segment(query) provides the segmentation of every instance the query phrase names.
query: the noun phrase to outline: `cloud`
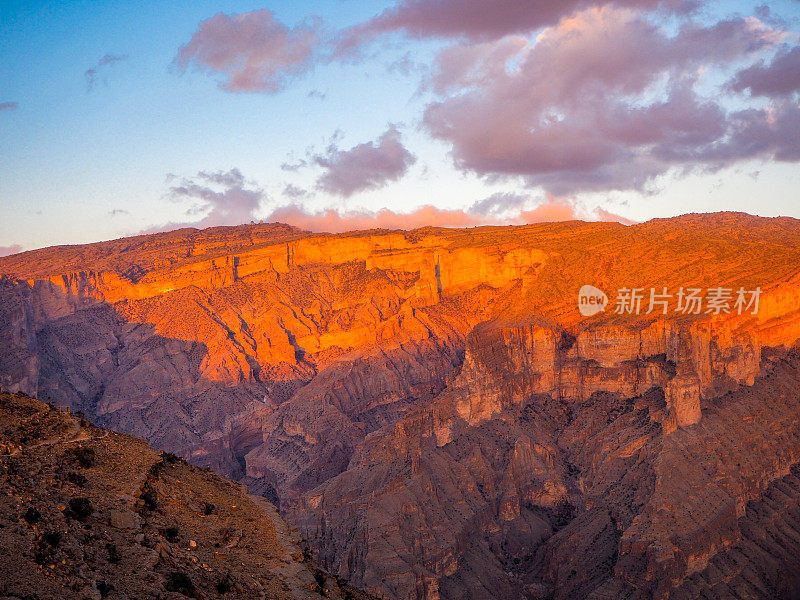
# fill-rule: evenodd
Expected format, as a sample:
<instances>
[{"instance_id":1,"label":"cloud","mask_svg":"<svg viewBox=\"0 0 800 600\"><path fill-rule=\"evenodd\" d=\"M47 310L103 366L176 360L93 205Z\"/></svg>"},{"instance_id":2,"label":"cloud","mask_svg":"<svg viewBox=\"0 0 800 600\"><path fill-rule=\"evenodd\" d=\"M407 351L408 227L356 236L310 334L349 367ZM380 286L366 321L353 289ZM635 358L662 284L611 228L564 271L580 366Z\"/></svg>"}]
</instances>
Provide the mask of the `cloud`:
<instances>
[{"instance_id":1,"label":"cloud","mask_svg":"<svg viewBox=\"0 0 800 600\"><path fill-rule=\"evenodd\" d=\"M225 90L233 92L254 92L275 93L284 87L288 79L303 73L311 67L313 53L318 43L319 22L314 21L290 29L276 19L269 10L265 9L241 14L229 15L220 13L202 22L188 43L180 48L174 63L182 73L191 65L198 70L223 76L218 86Z\"/></svg>"},{"instance_id":2,"label":"cloud","mask_svg":"<svg viewBox=\"0 0 800 600\"><path fill-rule=\"evenodd\" d=\"M19 107L17 102L1 102L0 105L0 111L9 110L15 110Z\"/></svg>"},{"instance_id":3,"label":"cloud","mask_svg":"<svg viewBox=\"0 0 800 600\"><path fill-rule=\"evenodd\" d=\"M738 92L748 91L752 96L784 96L800 90L800 46L785 47L779 52L768 65L763 61L738 72L729 84L730 88Z\"/></svg>"},{"instance_id":4,"label":"cloud","mask_svg":"<svg viewBox=\"0 0 800 600\"><path fill-rule=\"evenodd\" d=\"M113 217L124 215L130 215L130 212L124 209L113 209L107 212L108 216Z\"/></svg>"},{"instance_id":5,"label":"cloud","mask_svg":"<svg viewBox=\"0 0 800 600\"><path fill-rule=\"evenodd\" d=\"M575 206L565 201L555 200L551 200L540 205L530 210L524 210L520 212L519 218L523 223L556 222L579 219ZM599 220L597 219L588 219L591 220Z\"/></svg>"},{"instance_id":6,"label":"cloud","mask_svg":"<svg viewBox=\"0 0 800 600\"><path fill-rule=\"evenodd\" d=\"M400 133L394 125L390 126L377 140L359 144L347 150L340 150L335 139L331 143L324 154L312 155L312 162L317 165L323 167L324 171L317 181L317 188L342 197L348 197L357 192L381 188L389 182L399 180L415 162L416 158L403 146Z\"/></svg>"},{"instance_id":7,"label":"cloud","mask_svg":"<svg viewBox=\"0 0 800 600\"><path fill-rule=\"evenodd\" d=\"M0 246L0 257L6 256L18 253L23 250L22 246L16 244L8 246Z\"/></svg>"},{"instance_id":8,"label":"cloud","mask_svg":"<svg viewBox=\"0 0 800 600\"><path fill-rule=\"evenodd\" d=\"M283 191L283 196L293 199L297 199L309 196L311 194L308 190L298 187L290 183L286 185Z\"/></svg>"},{"instance_id":9,"label":"cloud","mask_svg":"<svg viewBox=\"0 0 800 600\"><path fill-rule=\"evenodd\" d=\"M498 192L482 200L477 201L470 207L469 212L473 214L486 215L494 215L502 213L512 209L518 209L522 206L530 199L528 195L506 192Z\"/></svg>"},{"instance_id":10,"label":"cloud","mask_svg":"<svg viewBox=\"0 0 800 600\"><path fill-rule=\"evenodd\" d=\"M792 28L792 17L786 18L772 11L768 5L764 4L764 5L757 6L753 9L754 15L762 21L776 27L787 30ZM796 3L799 0L795 0Z\"/></svg>"},{"instance_id":11,"label":"cloud","mask_svg":"<svg viewBox=\"0 0 800 600\"><path fill-rule=\"evenodd\" d=\"M397 5L385 10L375 18L351 28L344 33L335 53L340 56L355 53L362 45L383 34L399 31L414 39L435 38L459 38L469 40L473 42L495 40L511 34L527 33L556 23L562 18L595 4L588 0L552 0L537 2L529 0L494 0L489 7L484 0L401 0ZM617 0L614 5L650 9L663 7L682 12L690 11L697 3L685 0Z\"/></svg>"},{"instance_id":12,"label":"cloud","mask_svg":"<svg viewBox=\"0 0 800 600\"><path fill-rule=\"evenodd\" d=\"M598 207L591 211L581 208L577 203L548 195L537 205L529 209L518 206L515 212L502 216L478 213L471 211L442 209L428 204L408 213L399 213L386 208L376 211L339 211L333 208L311 213L298 204L290 204L276 209L264 220L282 222L315 232L339 232L368 229L402 229L406 230L429 226L465 228L486 225L516 225L532 223L574 220L605 221L631 224L631 221Z\"/></svg>"},{"instance_id":13,"label":"cloud","mask_svg":"<svg viewBox=\"0 0 800 600\"><path fill-rule=\"evenodd\" d=\"M180 224L172 223L159 230L172 229L181 226L192 226L201 228L225 225L236 225L254 220L264 195L263 190L246 180L239 170L234 168L228 171L200 172L193 178L184 178L176 185L171 186L167 195L170 200L178 202L189 201L193 203L187 211L187 215L197 217ZM175 178L168 176L168 181Z\"/></svg>"},{"instance_id":14,"label":"cloud","mask_svg":"<svg viewBox=\"0 0 800 600\"><path fill-rule=\"evenodd\" d=\"M273 208L264 219L256 219L266 195L256 183L247 181L240 171L234 168L228 171L200 172L194 177L179 179L173 175L168 175L167 180L176 184L170 186L167 198L177 202L192 202L186 213L194 219L147 229L145 233L161 232L184 227L204 228L225 225L234 225L257 220L264 222L281 222L315 232L339 232L368 229L413 229L428 226L464 228L485 225L511 225L572 220L611 221L629 224L633 222L597 206L591 211L574 199L558 198L549 194L537 201L524 194L500 193L474 203L469 209L442 209L428 204L408 213L397 212L390 209L344 211L334 208L315 211L308 209L296 199L308 195L307 191L287 184L283 195L293 199L283 205Z\"/></svg>"},{"instance_id":15,"label":"cloud","mask_svg":"<svg viewBox=\"0 0 800 600\"><path fill-rule=\"evenodd\" d=\"M800 110L789 103L769 110L727 111L714 99L703 98L694 90L701 72L708 67L753 58L782 42L786 37L755 19L734 18L707 26L685 20L674 35L666 32L638 11L609 7L588 9L563 19L555 26L545 29L535 41L513 36L490 42L448 47L440 53L428 84L441 98L426 106L422 125L434 138L450 143L456 168L491 177L522 177L526 183L563 196L586 190L634 189L644 191L654 178L674 168L716 168L747 158L791 160L799 143L789 136L800 123Z\"/></svg>"},{"instance_id":16,"label":"cloud","mask_svg":"<svg viewBox=\"0 0 800 600\"><path fill-rule=\"evenodd\" d=\"M410 213L397 213L386 208L376 211L357 211L341 212L335 209L328 209L317 212L308 212L301 206L292 204L275 209L265 220L282 222L315 232L331 232L335 233L354 230L382 228L389 229L412 229L427 226L458 227L469 227L481 224L481 219L460 210L444 210L430 205L422 207Z\"/></svg>"},{"instance_id":17,"label":"cloud","mask_svg":"<svg viewBox=\"0 0 800 600\"><path fill-rule=\"evenodd\" d=\"M104 74L108 67L128 58L126 55L116 55L108 53L102 57L95 66L85 71L85 77L87 81L87 91L92 91L93 88L97 81L106 81Z\"/></svg>"},{"instance_id":18,"label":"cloud","mask_svg":"<svg viewBox=\"0 0 800 600\"><path fill-rule=\"evenodd\" d=\"M620 223L624 225L632 225L636 223L636 221L631 220L612 212L606 210L601 207L595 208L595 213L598 221L611 222L616 222Z\"/></svg>"},{"instance_id":19,"label":"cloud","mask_svg":"<svg viewBox=\"0 0 800 600\"><path fill-rule=\"evenodd\" d=\"M307 160L303 159L299 159L293 163L285 162L280 165L280 168L285 171L296 172L310 165Z\"/></svg>"}]
</instances>

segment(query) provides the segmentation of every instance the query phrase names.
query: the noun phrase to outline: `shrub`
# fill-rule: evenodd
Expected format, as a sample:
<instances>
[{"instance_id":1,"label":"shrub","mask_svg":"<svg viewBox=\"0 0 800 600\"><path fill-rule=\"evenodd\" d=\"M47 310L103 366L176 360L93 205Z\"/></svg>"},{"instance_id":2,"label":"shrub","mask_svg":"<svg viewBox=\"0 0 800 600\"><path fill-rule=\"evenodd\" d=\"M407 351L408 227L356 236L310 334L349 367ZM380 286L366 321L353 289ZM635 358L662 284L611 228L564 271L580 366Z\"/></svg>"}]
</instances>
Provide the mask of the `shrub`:
<instances>
[{"instance_id":1,"label":"shrub","mask_svg":"<svg viewBox=\"0 0 800 600\"><path fill-rule=\"evenodd\" d=\"M167 452L162 453L162 459L165 463L173 465L182 462L181 458L175 454Z\"/></svg>"},{"instance_id":2,"label":"shrub","mask_svg":"<svg viewBox=\"0 0 800 600\"><path fill-rule=\"evenodd\" d=\"M110 563L114 564L118 564L121 560L121 556L116 545L114 543L108 542L105 547L107 551L108 555L108 559Z\"/></svg>"},{"instance_id":3,"label":"shrub","mask_svg":"<svg viewBox=\"0 0 800 600\"><path fill-rule=\"evenodd\" d=\"M6 466L6 470L7 474L11 477L16 477L20 476L23 472L24 465L18 456L9 456L5 462Z\"/></svg>"},{"instance_id":4,"label":"shrub","mask_svg":"<svg viewBox=\"0 0 800 600\"><path fill-rule=\"evenodd\" d=\"M78 497L69 499L67 512L71 516L80 521L84 521L95 511L89 499L84 497Z\"/></svg>"},{"instance_id":5,"label":"shrub","mask_svg":"<svg viewBox=\"0 0 800 600\"><path fill-rule=\"evenodd\" d=\"M154 511L157 507L157 492L150 488L148 488L142 493L141 498L144 504L145 509L150 511Z\"/></svg>"},{"instance_id":6,"label":"shrub","mask_svg":"<svg viewBox=\"0 0 800 600\"><path fill-rule=\"evenodd\" d=\"M317 588L317 592L322 594L325 586L326 580L327 579L324 573L319 569L315 569L313 574Z\"/></svg>"},{"instance_id":7,"label":"shrub","mask_svg":"<svg viewBox=\"0 0 800 600\"><path fill-rule=\"evenodd\" d=\"M223 595L230 591L233 586L233 582L229 573L217 583L216 588L218 594Z\"/></svg>"},{"instance_id":8,"label":"shrub","mask_svg":"<svg viewBox=\"0 0 800 600\"><path fill-rule=\"evenodd\" d=\"M38 429L25 429L20 435L20 440L24 445L32 441L36 440L40 437L41 433Z\"/></svg>"},{"instance_id":9,"label":"shrub","mask_svg":"<svg viewBox=\"0 0 800 600\"><path fill-rule=\"evenodd\" d=\"M115 587L111 584L110 584L103 580L97 582L97 588L100 593L101 597L106 597Z\"/></svg>"},{"instance_id":10,"label":"shrub","mask_svg":"<svg viewBox=\"0 0 800 600\"><path fill-rule=\"evenodd\" d=\"M167 527L164 533L164 537L170 542L173 543L178 541L179 531L177 527Z\"/></svg>"},{"instance_id":11,"label":"shrub","mask_svg":"<svg viewBox=\"0 0 800 600\"><path fill-rule=\"evenodd\" d=\"M45 566L43 565L54 562L55 558L56 548L62 539L58 532L49 532L42 535L39 539L37 544L34 549L34 561L39 565Z\"/></svg>"},{"instance_id":12,"label":"shrub","mask_svg":"<svg viewBox=\"0 0 800 600\"><path fill-rule=\"evenodd\" d=\"M187 596L194 596L194 586L192 580L186 573L179 571L174 571L169 573L165 586L168 591L177 592Z\"/></svg>"},{"instance_id":13,"label":"shrub","mask_svg":"<svg viewBox=\"0 0 800 600\"><path fill-rule=\"evenodd\" d=\"M68 472L67 476L67 480L78 487L83 487L87 481L86 477L79 473L73 472Z\"/></svg>"},{"instance_id":14,"label":"shrub","mask_svg":"<svg viewBox=\"0 0 800 600\"><path fill-rule=\"evenodd\" d=\"M214 513L216 508L214 504L212 503L206 502L204 506L204 515L208 516L213 514Z\"/></svg>"},{"instance_id":15,"label":"shrub","mask_svg":"<svg viewBox=\"0 0 800 600\"><path fill-rule=\"evenodd\" d=\"M61 533L57 531L49 531L42 534L41 540L45 543L52 547L58 547L61 541Z\"/></svg>"},{"instance_id":16,"label":"shrub","mask_svg":"<svg viewBox=\"0 0 800 600\"><path fill-rule=\"evenodd\" d=\"M34 507L29 507L26 511L23 516L23 518L28 524L32 525L38 522L41 516L40 511Z\"/></svg>"},{"instance_id":17,"label":"shrub","mask_svg":"<svg viewBox=\"0 0 800 600\"><path fill-rule=\"evenodd\" d=\"M90 468L94 466L96 457L94 449L88 447L80 446L73 449L72 454L79 464L84 468Z\"/></svg>"}]
</instances>

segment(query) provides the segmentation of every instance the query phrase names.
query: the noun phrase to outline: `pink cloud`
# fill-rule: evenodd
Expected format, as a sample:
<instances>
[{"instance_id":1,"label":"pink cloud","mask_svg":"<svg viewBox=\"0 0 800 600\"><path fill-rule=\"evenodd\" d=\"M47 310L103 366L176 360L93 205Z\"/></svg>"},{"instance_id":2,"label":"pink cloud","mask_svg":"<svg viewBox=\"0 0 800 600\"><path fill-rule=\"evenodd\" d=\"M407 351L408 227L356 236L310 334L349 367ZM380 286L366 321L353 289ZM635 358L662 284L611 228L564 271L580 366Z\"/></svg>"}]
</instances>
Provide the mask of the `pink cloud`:
<instances>
[{"instance_id":1,"label":"pink cloud","mask_svg":"<svg viewBox=\"0 0 800 600\"><path fill-rule=\"evenodd\" d=\"M381 188L390 182L399 180L417 160L403 145L400 132L392 125L377 140L359 144L348 150L339 150L334 143L328 147L326 153L313 156L311 161L324 168L324 173L317 179L317 187L332 194L348 197L357 192Z\"/></svg>"},{"instance_id":2,"label":"pink cloud","mask_svg":"<svg viewBox=\"0 0 800 600\"><path fill-rule=\"evenodd\" d=\"M21 252L22 252L22 246L16 244L8 246L0 246L0 257L7 256Z\"/></svg>"},{"instance_id":3,"label":"pink cloud","mask_svg":"<svg viewBox=\"0 0 800 600\"><path fill-rule=\"evenodd\" d=\"M555 201L542 204L531 210L524 210L520 212L520 219L525 223L552 222L556 222L574 220L578 218L575 208L566 202L561 202Z\"/></svg>"},{"instance_id":4,"label":"pink cloud","mask_svg":"<svg viewBox=\"0 0 800 600\"><path fill-rule=\"evenodd\" d=\"M485 225L513 225L574 220L606 221L631 224L631 221L598 207L591 211L585 211L568 201L549 196L541 204L529 210L519 209L513 214L501 216L489 215L459 210L442 209L429 205L423 206L409 213L399 213L386 208L376 211L360 211L342 212L332 209L316 212L309 212L299 205L286 205L275 210L264 220L270 222L283 222L309 231L338 233L348 231L370 229L399 229L408 230L427 226L461 228Z\"/></svg>"},{"instance_id":5,"label":"pink cloud","mask_svg":"<svg viewBox=\"0 0 800 600\"><path fill-rule=\"evenodd\" d=\"M234 92L261 92L274 93L283 88L287 79L306 71L310 66L313 53L317 43L318 23L305 24L290 29L276 19L269 10L264 9L236 15L217 14L201 23L189 42L180 48L175 63L180 71L185 71L190 64L199 70L222 75L221 88Z\"/></svg>"},{"instance_id":6,"label":"pink cloud","mask_svg":"<svg viewBox=\"0 0 800 600\"><path fill-rule=\"evenodd\" d=\"M779 119L790 132L800 124L800 111L787 105L771 116L765 112L730 113L715 101L701 98L694 89L702 69L755 57L781 41L784 37L756 19L733 19L706 26L685 21L675 35L668 34L637 11L606 6L575 13L544 30L534 42L512 36L488 43L453 46L440 52L429 85L442 97L426 107L422 124L433 137L450 143L456 167L485 176L523 176L530 186L540 186L560 196L584 190L643 189L652 179L674 167L716 168L740 160L759 157L789 160L799 143L769 124L769 118ZM748 143L742 132L753 132L758 143ZM667 81L666 94L657 91Z\"/></svg>"},{"instance_id":7,"label":"pink cloud","mask_svg":"<svg viewBox=\"0 0 800 600\"><path fill-rule=\"evenodd\" d=\"M595 214L599 217L595 220L606 222L616 222L620 223L624 225L631 225L636 224L636 221L631 220L624 217L615 213L608 211L598 206L595 210Z\"/></svg>"},{"instance_id":8,"label":"pink cloud","mask_svg":"<svg viewBox=\"0 0 800 600\"><path fill-rule=\"evenodd\" d=\"M277 208L264 220L282 222L315 232L331 232L335 233L354 230L383 228L388 229L410 229L428 226L455 227L469 227L482 224L481 216L471 215L460 210L446 210L427 205L409 213L398 213L386 208L374 212L368 211L357 211L341 213L333 208L318 212L308 212L299 205L291 205Z\"/></svg>"}]
</instances>

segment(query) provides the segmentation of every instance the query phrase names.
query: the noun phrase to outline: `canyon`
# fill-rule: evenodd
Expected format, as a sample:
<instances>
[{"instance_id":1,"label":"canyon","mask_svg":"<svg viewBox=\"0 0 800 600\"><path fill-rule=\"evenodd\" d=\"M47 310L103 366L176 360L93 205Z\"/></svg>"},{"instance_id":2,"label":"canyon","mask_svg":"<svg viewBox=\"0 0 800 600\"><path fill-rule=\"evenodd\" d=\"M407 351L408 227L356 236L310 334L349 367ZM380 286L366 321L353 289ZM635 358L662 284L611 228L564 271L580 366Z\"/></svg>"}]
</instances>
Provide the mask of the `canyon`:
<instances>
[{"instance_id":1,"label":"canyon","mask_svg":"<svg viewBox=\"0 0 800 600\"><path fill-rule=\"evenodd\" d=\"M800 598L800 220L716 213L654 220L639 224L567 222L510 227L361 231L337 235L312 233L281 224L257 224L146 235L87 245L55 247L0 258L0 389L28 394L80 413L97 425L145 438L153 446L238 481L273 504L303 538L317 564L332 576L375 597L407 600L488 599ZM692 289L760 290L758 309L687 312L648 310L648 292ZM605 291L612 302L595 316L583 317L578 309L578 291L586 284ZM624 288L645 290L641 311L616 311L614 300Z\"/></svg>"}]
</instances>

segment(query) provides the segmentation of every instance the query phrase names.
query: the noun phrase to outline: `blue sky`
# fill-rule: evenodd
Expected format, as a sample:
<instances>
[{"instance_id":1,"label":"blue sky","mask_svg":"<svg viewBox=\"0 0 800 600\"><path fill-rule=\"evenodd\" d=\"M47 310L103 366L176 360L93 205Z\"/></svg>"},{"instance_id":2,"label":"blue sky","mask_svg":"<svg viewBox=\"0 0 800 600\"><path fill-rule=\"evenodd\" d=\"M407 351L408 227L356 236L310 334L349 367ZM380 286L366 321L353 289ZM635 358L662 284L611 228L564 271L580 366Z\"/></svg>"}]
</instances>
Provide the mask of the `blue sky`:
<instances>
[{"instance_id":1,"label":"blue sky","mask_svg":"<svg viewBox=\"0 0 800 600\"><path fill-rule=\"evenodd\" d=\"M758 214L800 216L800 174L796 144L783 133L798 124L798 91L790 86L759 93L751 85L731 94L728 84L737 73L755 65L761 81L779 68L793 69L800 1L771 2L767 10L749 2L704 3L688 12L673 6L632 7L630 3L564 2L563 12L514 31L499 14L499 30L484 31L467 19L449 32L432 31L436 11L470 0L431 0L431 23L413 14L414 2L321 2L74 2L68 3L2 2L0 13L0 252L68 243L83 243L187 224L200 226L276 218L322 230L370 225L417 226L427 218L436 224L459 225L565 218L643 220L693 211L742 210ZM630 54L630 64L664 70L662 83L641 79L633 82L619 69L598 79L577 67L585 57L569 45L604 28L641 49L644 23L651 23L666 41L652 53ZM280 91L221 89L232 74L207 57L222 52L233 69L255 55L277 67ZM313 32L306 59L296 62L270 53L288 31L287 52L303 50L293 39L295 27ZM685 57L670 40L688 29L708 29L709 50L699 43L696 57ZM712 29L727 19L742 38L741 48L722 48L732 36ZM674 124L676 119L715 122L702 137ZM198 48L183 69L175 62L181 48L194 40ZM618 120L593 129L593 120L619 108ZM559 77L577 86L575 97L567 97L558 89ZM336 45L348 37L355 40L355 53L343 54ZM745 110L762 112L741 126ZM512 10L514 2L505 0L497 10ZM594 71L615 60L610 54ZM636 108L653 109L632 118ZM252 43L238 42L254 31ZM452 65L469 65L471 75ZM490 57L503 56L500 68ZM596 51L614 53L614 45Z\"/></svg>"}]
</instances>

